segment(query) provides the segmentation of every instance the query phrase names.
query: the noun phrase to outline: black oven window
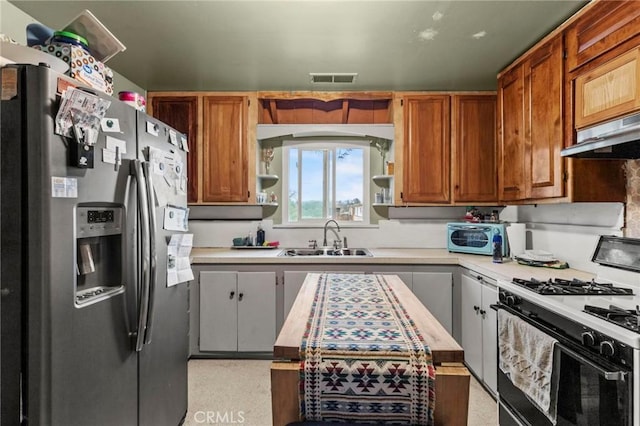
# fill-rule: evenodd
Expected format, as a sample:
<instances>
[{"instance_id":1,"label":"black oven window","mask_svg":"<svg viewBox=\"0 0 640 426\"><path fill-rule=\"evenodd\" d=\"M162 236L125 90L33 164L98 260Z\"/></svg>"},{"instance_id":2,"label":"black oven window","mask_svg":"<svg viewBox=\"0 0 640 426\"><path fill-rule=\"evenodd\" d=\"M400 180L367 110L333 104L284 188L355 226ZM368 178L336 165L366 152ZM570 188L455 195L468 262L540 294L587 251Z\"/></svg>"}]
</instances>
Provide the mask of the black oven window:
<instances>
[{"instance_id":1,"label":"black oven window","mask_svg":"<svg viewBox=\"0 0 640 426\"><path fill-rule=\"evenodd\" d=\"M455 230L451 235L451 242L457 246L464 247L476 247L480 248L485 247L489 244L489 239L488 235L484 232L480 231L460 230Z\"/></svg>"},{"instance_id":2,"label":"black oven window","mask_svg":"<svg viewBox=\"0 0 640 426\"><path fill-rule=\"evenodd\" d=\"M560 364L560 373L557 402L558 425L630 425L630 380L608 380L595 369L562 352Z\"/></svg>"}]
</instances>

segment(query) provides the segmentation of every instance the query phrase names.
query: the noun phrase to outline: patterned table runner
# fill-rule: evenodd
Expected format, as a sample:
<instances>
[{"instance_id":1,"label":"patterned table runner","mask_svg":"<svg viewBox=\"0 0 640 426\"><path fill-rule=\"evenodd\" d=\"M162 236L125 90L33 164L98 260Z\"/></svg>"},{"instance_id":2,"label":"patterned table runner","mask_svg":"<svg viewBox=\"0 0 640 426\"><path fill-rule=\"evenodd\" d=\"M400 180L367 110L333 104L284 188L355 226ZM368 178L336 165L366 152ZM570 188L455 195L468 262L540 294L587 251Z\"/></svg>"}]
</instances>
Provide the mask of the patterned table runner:
<instances>
[{"instance_id":1,"label":"patterned table runner","mask_svg":"<svg viewBox=\"0 0 640 426\"><path fill-rule=\"evenodd\" d=\"M383 275L339 274L321 274L301 346L300 403L301 414L305 420L420 425L432 425L435 402L435 373L430 350Z\"/></svg>"}]
</instances>

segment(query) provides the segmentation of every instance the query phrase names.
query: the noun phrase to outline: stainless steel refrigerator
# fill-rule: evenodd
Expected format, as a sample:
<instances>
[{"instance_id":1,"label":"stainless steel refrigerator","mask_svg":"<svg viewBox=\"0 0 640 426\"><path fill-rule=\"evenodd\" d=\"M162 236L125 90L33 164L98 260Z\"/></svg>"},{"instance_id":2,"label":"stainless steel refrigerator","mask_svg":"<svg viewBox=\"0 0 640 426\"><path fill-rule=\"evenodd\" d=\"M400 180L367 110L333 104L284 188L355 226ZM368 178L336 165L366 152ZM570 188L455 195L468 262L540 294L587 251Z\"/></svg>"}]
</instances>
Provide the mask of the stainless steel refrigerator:
<instances>
[{"instance_id":1,"label":"stainless steel refrigerator","mask_svg":"<svg viewBox=\"0 0 640 426\"><path fill-rule=\"evenodd\" d=\"M167 278L174 259L168 255L169 239L186 231L186 143L176 131L114 98L97 94L100 99L111 101L95 133L74 128L73 137L56 135L56 118L61 107L61 93L79 83L42 66L10 65L1 69L1 218L1 307L1 371L1 425L179 425L187 412L188 284L167 285Z\"/></svg>"}]
</instances>

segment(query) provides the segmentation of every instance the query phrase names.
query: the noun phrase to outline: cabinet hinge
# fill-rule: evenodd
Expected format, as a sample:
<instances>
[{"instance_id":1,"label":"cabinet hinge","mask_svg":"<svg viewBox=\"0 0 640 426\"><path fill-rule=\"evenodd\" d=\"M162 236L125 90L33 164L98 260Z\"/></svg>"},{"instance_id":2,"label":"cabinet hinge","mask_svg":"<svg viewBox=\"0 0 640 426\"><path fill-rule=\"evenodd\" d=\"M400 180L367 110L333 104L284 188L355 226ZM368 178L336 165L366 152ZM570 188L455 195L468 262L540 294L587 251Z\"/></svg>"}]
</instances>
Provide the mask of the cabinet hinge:
<instances>
[{"instance_id":1,"label":"cabinet hinge","mask_svg":"<svg viewBox=\"0 0 640 426\"><path fill-rule=\"evenodd\" d=\"M563 52L563 59L567 59L568 57L568 53L566 49L564 49Z\"/></svg>"},{"instance_id":2,"label":"cabinet hinge","mask_svg":"<svg viewBox=\"0 0 640 426\"><path fill-rule=\"evenodd\" d=\"M563 175L562 177L564 182L567 182L569 178L569 175L568 171L563 171Z\"/></svg>"},{"instance_id":3,"label":"cabinet hinge","mask_svg":"<svg viewBox=\"0 0 640 426\"><path fill-rule=\"evenodd\" d=\"M403 99L401 99L400 102L400 106L403 106Z\"/></svg>"},{"instance_id":4,"label":"cabinet hinge","mask_svg":"<svg viewBox=\"0 0 640 426\"><path fill-rule=\"evenodd\" d=\"M248 105L249 107L250 105L250 99L247 99Z\"/></svg>"},{"instance_id":5,"label":"cabinet hinge","mask_svg":"<svg viewBox=\"0 0 640 426\"><path fill-rule=\"evenodd\" d=\"M403 194L403 192L401 192L400 197L402 201L404 199Z\"/></svg>"},{"instance_id":6,"label":"cabinet hinge","mask_svg":"<svg viewBox=\"0 0 640 426\"><path fill-rule=\"evenodd\" d=\"M247 198L250 198L250 191L248 191L247 194Z\"/></svg>"}]
</instances>

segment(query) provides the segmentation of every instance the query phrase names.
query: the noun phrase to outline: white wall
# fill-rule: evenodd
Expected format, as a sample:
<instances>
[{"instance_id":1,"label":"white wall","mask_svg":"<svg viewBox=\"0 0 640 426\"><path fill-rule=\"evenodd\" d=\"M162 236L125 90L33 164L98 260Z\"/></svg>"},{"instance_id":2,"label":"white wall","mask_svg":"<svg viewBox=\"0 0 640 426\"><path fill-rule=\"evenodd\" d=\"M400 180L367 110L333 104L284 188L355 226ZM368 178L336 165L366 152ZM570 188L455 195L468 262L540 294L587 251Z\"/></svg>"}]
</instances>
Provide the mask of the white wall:
<instances>
[{"instance_id":1,"label":"white wall","mask_svg":"<svg viewBox=\"0 0 640 426\"><path fill-rule=\"evenodd\" d=\"M624 205L620 203L576 203L570 204L506 207L500 213L502 220L509 222L522 222L527 224L527 249L536 249L552 252L561 260L567 261L572 268L597 273L596 265L590 262L599 235L622 235L621 229L624 222ZM436 207L438 219L403 219L381 220L377 226L362 228L343 228L339 234L340 238L347 236L349 247L390 248L446 248L446 222L455 220L455 217L448 220L440 218L442 208ZM275 227L270 219L261 221L190 221L190 229L194 234L194 247L231 247L233 238L246 236L251 231L255 237L257 225L262 224L268 241L279 241L281 247L307 247L309 239L314 239L321 245L323 237L323 228L291 228ZM327 235L329 243L336 237L330 230Z\"/></svg>"},{"instance_id":2,"label":"white wall","mask_svg":"<svg viewBox=\"0 0 640 426\"><path fill-rule=\"evenodd\" d=\"M0 33L4 34L19 43L26 46L26 26L29 24L39 22L15 6L5 0L0 0ZM113 79L114 85L114 92L117 98L117 93L121 91L131 91L146 94L146 90L119 74L114 70L114 75ZM72 15L69 20L73 19Z\"/></svg>"}]
</instances>

